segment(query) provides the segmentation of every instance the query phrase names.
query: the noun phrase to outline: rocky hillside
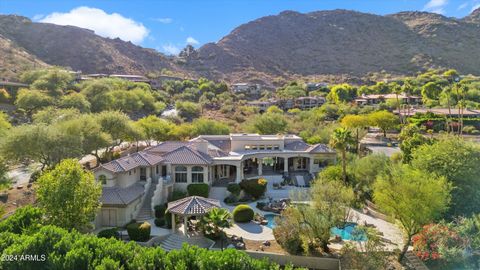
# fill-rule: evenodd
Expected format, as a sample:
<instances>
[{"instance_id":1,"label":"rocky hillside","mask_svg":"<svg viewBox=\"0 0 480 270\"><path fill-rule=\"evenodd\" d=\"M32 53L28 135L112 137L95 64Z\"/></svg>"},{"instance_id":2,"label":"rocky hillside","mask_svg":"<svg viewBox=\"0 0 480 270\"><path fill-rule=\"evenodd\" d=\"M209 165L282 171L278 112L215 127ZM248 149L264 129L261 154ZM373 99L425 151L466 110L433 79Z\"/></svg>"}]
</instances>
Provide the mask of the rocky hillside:
<instances>
[{"instance_id":1,"label":"rocky hillside","mask_svg":"<svg viewBox=\"0 0 480 270\"><path fill-rule=\"evenodd\" d=\"M240 26L216 43L207 44L199 49L199 58L189 63L195 68L201 66L229 78L257 75L263 78L267 73L270 77L299 75L304 76L323 74L345 74L353 76L363 76L368 73L385 71L394 74L409 74L429 68L448 67L456 68L463 73L480 74L480 63L476 56L480 55L480 9L461 20L424 12L404 12L387 16L382 16L342 10L321 11L304 14L287 10L275 16L264 17Z\"/></svg>"},{"instance_id":2,"label":"rocky hillside","mask_svg":"<svg viewBox=\"0 0 480 270\"><path fill-rule=\"evenodd\" d=\"M33 68L44 67L48 66L47 64L12 43L13 42L0 34L0 81L15 77L16 75L25 71Z\"/></svg>"},{"instance_id":3,"label":"rocky hillside","mask_svg":"<svg viewBox=\"0 0 480 270\"><path fill-rule=\"evenodd\" d=\"M175 60L153 50L143 48L124 41L99 37L91 31L75 27L32 22L27 18L16 16L0 16L0 39L6 39L29 58L52 65L60 65L90 73L126 73L141 74L166 68L178 73L187 73L195 77L200 76L231 81L249 80L254 81L276 81L300 77L320 77L348 79L361 77L371 73L384 72L397 75L406 75L430 68L455 68L463 73L480 74L480 8L461 20L425 12L404 12L383 16L344 10L321 11L304 14L292 11L286 11L274 16L263 17L240 26L217 42L204 45L190 56Z\"/></svg>"},{"instance_id":4,"label":"rocky hillside","mask_svg":"<svg viewBox=\"0 0 480 270\"><path fill-rule=\"evenodd\" d=\"M42 23L33 23L30 19L19 16L0 16L0 34L14 42L17 47L21 49L51 65L56 65L68 67L88 73L120 73L143 74L148 71L158 71L163 68L176 69L168 58L154 50L142 48L131 43L115 39L104 38L97 35L92 31L72 26L64 26Z\"/></svg>"}]
</instances>

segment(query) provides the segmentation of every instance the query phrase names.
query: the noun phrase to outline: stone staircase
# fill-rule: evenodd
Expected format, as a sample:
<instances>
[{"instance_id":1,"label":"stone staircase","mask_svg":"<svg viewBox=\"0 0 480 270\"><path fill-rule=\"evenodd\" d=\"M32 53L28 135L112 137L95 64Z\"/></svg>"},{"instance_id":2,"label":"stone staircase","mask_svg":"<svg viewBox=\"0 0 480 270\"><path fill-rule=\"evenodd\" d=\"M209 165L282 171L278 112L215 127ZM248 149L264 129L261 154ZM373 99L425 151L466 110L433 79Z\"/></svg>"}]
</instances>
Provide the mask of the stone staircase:
<instances>
[{"instance_id":1,"label":"stone staircase","mask_svg":"<svg viewBox=\"0 0 480 270\"><path fill-rule=\"evenodd\" d=\"M429 269L412 251L408 251L405 255L405 258L410 266L416 270L429 270Z\"/></svg>"},{"instance_id":2,"label":"stone staircase","mask_svg":"<svg viewBox=\"0 0 480 270\"><path fill-rule=\"evenodd\" d=\"M143 221L151 219L153 216L152 205L151 207L152 200L153 194L154 196L155 189L158 183L158 180L152 180L152 182L148 190L141 207L137 215L136 220L139 221Z\"/></svg>"},{"instance_id":3,"label":"stone staircase","mask_svg":"<svg viewBox=\"0 0 480 270\"><path fill-rule=\"evenodd\" d=\"M190 245L194 245L203 248L209 248L213 246L214 242L202 236L197 236L189 237L179 234L174 233L170 235L165 239L160 242L160 247L167 251L170 251L176 249L181 249L183 244L186 243Z\"/></svg>"}]
</instances>

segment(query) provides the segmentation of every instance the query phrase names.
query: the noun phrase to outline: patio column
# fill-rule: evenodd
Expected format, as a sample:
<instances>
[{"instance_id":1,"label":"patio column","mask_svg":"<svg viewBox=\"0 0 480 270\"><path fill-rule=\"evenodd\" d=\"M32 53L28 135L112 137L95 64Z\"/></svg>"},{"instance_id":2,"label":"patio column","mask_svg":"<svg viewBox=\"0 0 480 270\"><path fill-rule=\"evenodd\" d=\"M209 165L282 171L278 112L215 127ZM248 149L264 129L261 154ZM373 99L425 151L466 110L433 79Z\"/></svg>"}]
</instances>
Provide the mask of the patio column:
<instances>
[{"instance_id":1,"label":"patio column","mask_svg":"<svg viewBox=\"0 0 480 270\"><path fill-rule=\"evenodd\" d=\"M259 176L263 174L262 170L263 160L264 159L259 158L258 161L258 174Z\"/></svg>"},{"instance_id":2,"label":"patio column","mask_svg":"<svg viewBox=\"0 0 480 270\"><path fill-rule=\"evenodd\" d=\"M241 176L242 166L241 164L237 166L236 167L236 177L235 181L236 183L240 183L241 179L242 181Z\"/></svg>"},{"instance_id":3,"label":"patio column","mask_svg":"<svg viewBox=\"0 0 480 270\"><path fill-rule=\"evenodd\" d=\"M187 216L182 217L184 218L184 223L183 221L184 225L184 235L187 236Z\"/></svg>"},{"instance_id":4,"label":"patio column","mask_svg":"<svg viewBox=\"0 0 480 270\"><path fill-rule=\"evenodd\" d=\"M284 170L283 168L284 173L288 173L288 157L285 157L284 160Z\"/></svg>"},{"instance_id":5,"label":"patio column","mask_svg":"<svg viewBox=\"0 0 480 270\"><path fill-rule=\"evenodd\" d=\"M309 164L308 171L311 173L313 173L314 159L311 157L307 159L309 159Z\"/></svg>"},{"instance_id":6,"label":"patio column","mask_svg":"<svg viewBox=\"0 0 480 270\"><path fill-rule=\"evenodd\" d=\"M171 213L171 218L172 218L171 222L172 226L172 233L175 233L175 226L176 228L175 219L175 214Z\"/></svg>"}]
</instances>

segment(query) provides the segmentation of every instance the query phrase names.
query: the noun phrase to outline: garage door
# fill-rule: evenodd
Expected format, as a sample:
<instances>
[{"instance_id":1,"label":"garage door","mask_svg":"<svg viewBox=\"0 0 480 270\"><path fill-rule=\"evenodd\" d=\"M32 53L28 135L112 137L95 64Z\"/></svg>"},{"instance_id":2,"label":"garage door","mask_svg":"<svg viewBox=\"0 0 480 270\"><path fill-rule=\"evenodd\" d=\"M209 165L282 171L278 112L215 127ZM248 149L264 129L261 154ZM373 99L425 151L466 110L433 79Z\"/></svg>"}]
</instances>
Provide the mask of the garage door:
<instances>
[{"instance_id":1,"label":"garage door","mask_svg":"<svg viewBox=\"0 0 480 270\"><path fill-rule=\"evenodd\" d=\"M116 210L114 209L102 209L102 226L107 226L112 227L117 226L116 223Z\"/></svg>"}]
</instances>

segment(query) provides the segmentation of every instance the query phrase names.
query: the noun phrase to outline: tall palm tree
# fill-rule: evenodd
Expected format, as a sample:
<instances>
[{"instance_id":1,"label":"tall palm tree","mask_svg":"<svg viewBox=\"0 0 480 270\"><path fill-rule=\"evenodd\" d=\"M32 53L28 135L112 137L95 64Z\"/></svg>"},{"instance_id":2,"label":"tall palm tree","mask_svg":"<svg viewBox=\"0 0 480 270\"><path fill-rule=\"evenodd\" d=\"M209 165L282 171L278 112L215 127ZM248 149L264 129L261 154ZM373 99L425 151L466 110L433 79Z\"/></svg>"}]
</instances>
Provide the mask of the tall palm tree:
<instances>
[{"instance_id":1,"label":"tall palm tree","mask_svg":"<svg viewBox=\"0 0 480 270\"><path fill-rule=\"evenodd\" d=\"M229 211L225 209L221 208L214 208L205 215L202 218L200 222L200 226L205 235L210 236L213 238L218 238L223 236L223 229L232 227L231 216Z\"/></svg>"},{"instance_id":2,"label":"tall palm tree","mask_svg":"<svg viewBox=\"0 0 480 270\"><path fill-rule=\"evenodd\" d=\"M403 124L403 119L400 112L400 105L399 94L403 93L402 92L402 87L395 82L392 82L390 86L392 91L396 96L396 101L397 105L398 115L400 119L401 124ZM407 98L408 100L408 97Z\"/></svg>"},{"instance_id":3,"label":"tall palm tree","mask_svg":"<svg viewBox=\"0 0 480 270\"><path fill-rule=\"evenodd\" d=\"M342 178L345 184L347 182L346 163L347 162L346 157L347 159L346 154L348 146L354 142L351 132L348 129L344 128L339 128L335 129L330 139L330 146L335 149L341 153L342 165Z\"/></svg>"}]
</instances>

